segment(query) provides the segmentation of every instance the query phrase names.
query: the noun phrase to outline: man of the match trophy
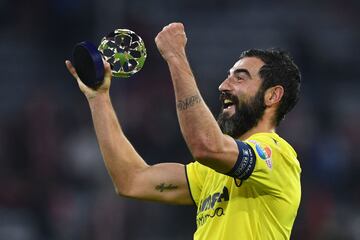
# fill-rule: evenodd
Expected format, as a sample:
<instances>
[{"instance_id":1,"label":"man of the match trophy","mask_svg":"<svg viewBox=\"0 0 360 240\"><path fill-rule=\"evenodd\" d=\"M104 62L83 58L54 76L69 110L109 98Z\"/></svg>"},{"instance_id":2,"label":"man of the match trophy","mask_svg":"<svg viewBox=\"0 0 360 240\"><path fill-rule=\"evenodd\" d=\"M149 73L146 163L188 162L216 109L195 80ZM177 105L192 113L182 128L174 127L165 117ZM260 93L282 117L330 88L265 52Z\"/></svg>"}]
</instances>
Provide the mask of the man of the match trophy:
<instances>
[{"instance_id":1,"label":"man of the match trophy","mask_svg":"<svg viewBox=\"0 0 360 240\"><path fill-rule=\"evenodd\" d=\"M80 79L88 86L94 89L98 88L102 83L104 76L104 67L103 60L107 61L110 64L112 72L112 76L116 77L125 78L129 77L139 71L143 66L147 55L145 46L143 41L137 34L130 30L126 29L116 29L102 39L98 48L90 42L86 41L76 44L73 50L73 58L74 66Z\"/></svg>"}]
</instances>

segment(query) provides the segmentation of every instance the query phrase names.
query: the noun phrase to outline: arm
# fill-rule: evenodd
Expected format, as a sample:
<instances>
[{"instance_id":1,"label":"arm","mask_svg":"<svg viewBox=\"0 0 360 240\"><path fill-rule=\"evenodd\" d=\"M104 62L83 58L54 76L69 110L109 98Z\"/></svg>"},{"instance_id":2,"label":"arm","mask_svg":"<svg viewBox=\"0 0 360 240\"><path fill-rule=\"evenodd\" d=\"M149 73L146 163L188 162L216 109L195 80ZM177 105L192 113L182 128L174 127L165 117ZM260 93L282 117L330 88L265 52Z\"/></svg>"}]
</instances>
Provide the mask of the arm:
<instances>
[{"instance_id":1,"label":"arm","mask_svg":"<svg viewBox=\"0 0 360 240\"><path fill-rule=\"evenodd\" d=\"M175 163L165 163L149 166L139 155L125 136L122 130L110 100L109 90L111 81L111 70L109 64L105 62L105 74L104 83L96 91L86 86L79 78L75 69L69 61L66 61L66 65L69 71L77 81L81 90L87 98L90 108L96 134L102 155L106 166L118 194L128 197L140 199L164 202L178 204L191 204L192 202L187 183L184 165Z\"/></svg>"},{"instance_id":2,"label":"arm","mask_svg":"<svg viewBox=\"0 0 360 240\"><path fill-rule=\"evenodd\" d=\"M182 23L174 23L165 27L158 35L155 40L158 48L163 57L168 64L174 88L177 106L177 111L180 127L185 140L195 159L204 165L208 166L219 172L226 173L230 171L234 165L237 159L239 153L238 148L234 140L230 137L222 133L217 123L201 96L187 59L185 51L186 40L187 41Z\"/></svg>"}]
</instances>

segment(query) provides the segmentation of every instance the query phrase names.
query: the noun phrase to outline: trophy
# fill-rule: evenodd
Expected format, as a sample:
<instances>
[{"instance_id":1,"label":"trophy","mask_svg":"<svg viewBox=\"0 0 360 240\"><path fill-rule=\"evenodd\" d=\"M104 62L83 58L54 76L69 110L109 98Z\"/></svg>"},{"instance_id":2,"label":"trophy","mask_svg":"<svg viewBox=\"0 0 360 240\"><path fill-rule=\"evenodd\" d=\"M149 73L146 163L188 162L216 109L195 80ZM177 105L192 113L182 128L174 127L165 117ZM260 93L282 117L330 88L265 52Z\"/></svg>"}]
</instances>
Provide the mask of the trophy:
<instances>
[{"instance_id":1,"label":"trophy","mask_svg":"<svg viewBox=\"0 0 360 240\"><path fill-rule=\"evenodd\" d=\"M117 29L103 37L98 48L90 42L86 41L76 44L73 50L73 58L74 66L81 80L88 86L94 89L98 88L102 84L104 77L104 67L103 60L107 61L111 67L111 72L113 77L127 78L140 71L144 64L147 55L145 46L143 40L133 31L126 29Z\"/></svg>"}]
</instances>

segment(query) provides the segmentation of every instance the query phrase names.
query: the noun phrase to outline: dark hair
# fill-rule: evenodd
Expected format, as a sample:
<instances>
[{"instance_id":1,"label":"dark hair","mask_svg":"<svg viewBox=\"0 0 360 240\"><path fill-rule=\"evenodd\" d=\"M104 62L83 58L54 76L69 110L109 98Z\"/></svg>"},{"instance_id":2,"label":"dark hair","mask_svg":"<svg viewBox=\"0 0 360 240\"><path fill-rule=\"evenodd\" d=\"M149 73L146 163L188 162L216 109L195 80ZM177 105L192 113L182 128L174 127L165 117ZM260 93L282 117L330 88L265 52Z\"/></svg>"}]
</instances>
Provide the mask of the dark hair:
<instances>
[{"instance_id":1,"label":"dark hair","mask_svg":"<svg viewBox=\"0 0 360 240\"><path fill-rule=\"evenodd\" d=\"M247 57L255 57L260 59L265 63L258 72L263 82L260 90L264 92L269 88L277 85L281 85L284 89L284 94L281 100L274 120L277 127L286 114L291 111L298 101L300 92L301 79L301 75L299 70L297 66L294 62L291 56L285 51L274 49L260 50L262 49L251 49L241 53L240 59Z\"/></svg>"}]
</instances>

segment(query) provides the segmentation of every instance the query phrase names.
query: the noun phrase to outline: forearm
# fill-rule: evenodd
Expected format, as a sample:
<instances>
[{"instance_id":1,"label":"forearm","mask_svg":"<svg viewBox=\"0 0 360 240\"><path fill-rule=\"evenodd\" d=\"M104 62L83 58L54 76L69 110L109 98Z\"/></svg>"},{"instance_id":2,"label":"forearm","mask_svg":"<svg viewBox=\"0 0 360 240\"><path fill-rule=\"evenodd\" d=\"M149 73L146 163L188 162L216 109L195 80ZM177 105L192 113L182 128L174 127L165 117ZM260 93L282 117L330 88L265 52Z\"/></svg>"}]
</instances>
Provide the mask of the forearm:
<instances>
[{"instance_id":1,"label":"forearm","mask_svg":"<svg viewBox=\"0 0 360 240\"><path fill-rule=\"evenodd\" d=\"M168 60L168 63L172 79L175 93L178 117L181 130L185 140L193 155L200 158L209 154L215 153L219 151L223 148L222 144L223 135L215 119L202 98L188 62L185 55L172 58Z\"/></svg>"},{"instance_id":2,"label":"forearm","mask_svg":"<svg viewBox=\"0 0 360 240\"><path fill-rule=\"evenodd\" d=\"M108 94L102 94L93 99L89 99L89 104L91 111L94 126L101 152L106 166L115 186L117 191L121 194L125 194L131 187L131 181L136 172L144 169L148 167L144 160L139 155L125 136L112 106L110 98Z\"/></svg>"},{"instance_id":3,"label":"forearm","mask_svg":"<svg viewBox=\"0 0 360 240\"><path fill-rule=\"evenodd\" d=\"M99 145L105 164L112 179L118 194L128 197L148 200L159 201L178 204L188 204L192 203L188 187L184 166L176 163L159 164L149 167L136 151L125 136L122 130L110 100L109 91L111 80L111 69L109 64L105 62L105 75L103 84L96 90L90 88L85 85L78 76L76 70L68 59L66 63L67 68L76 80L81 90L88 100Z\"/></svg>"}]
</instances>

